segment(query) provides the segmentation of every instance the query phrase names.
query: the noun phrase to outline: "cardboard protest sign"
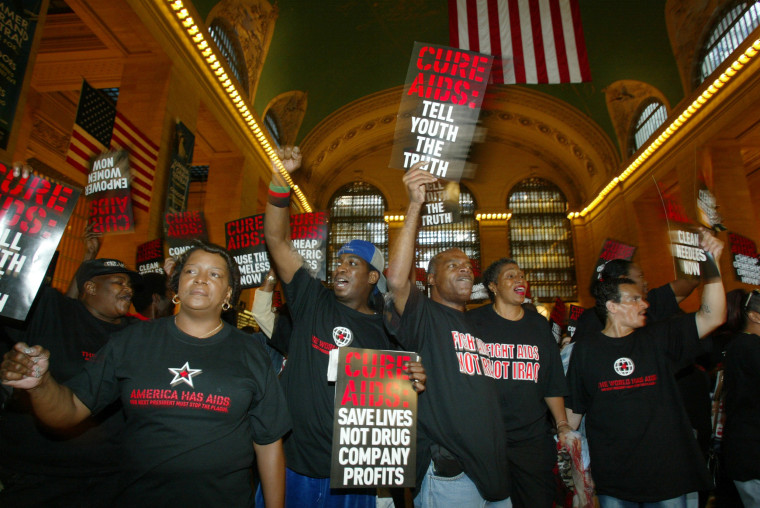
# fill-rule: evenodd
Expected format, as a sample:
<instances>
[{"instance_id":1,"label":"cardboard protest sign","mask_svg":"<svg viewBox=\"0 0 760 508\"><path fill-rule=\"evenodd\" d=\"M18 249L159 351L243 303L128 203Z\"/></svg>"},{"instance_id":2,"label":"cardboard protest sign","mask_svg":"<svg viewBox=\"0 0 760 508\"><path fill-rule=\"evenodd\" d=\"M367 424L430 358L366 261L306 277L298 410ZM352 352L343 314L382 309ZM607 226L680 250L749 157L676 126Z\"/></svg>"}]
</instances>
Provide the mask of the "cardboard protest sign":
<instances>
[{"instance_id":1,"label":"cardboard protest sign","mask_svg":"<svg viewBox=\"0 0 760 508\"><path fill-rule=\"evenodd\" d=\"M493 56L438 45L416 42L413 50L397 120L390 167L406 170L420 160L429 161L426 170L439 178L458 182L464 170L493 60Z\"/></svg>"},{"instance_id":2,"label":"cardboard protest sign","mask_svg":"<svg viewBox=\"0 0 760 508\"><path fill-rule=\"evenodd\" d=\"M416 353L340 347L338 353L338 366L336 388L330 488L415 487L417 403L417 394L412 388L403 366L405 362L420 359Z\"/></svg>"},{"instance_id":3,"label":"cardboard protest sign","mask_svg":"<svg viewBox=\"0 0 760 508\"><path fill-rule=\"evenodd\" d=\"M26 177L14 175L12 169L0 163L0 315L24 321L40 286L80 194L79 190L33 175Z\"/></svg>"},{"instance_id":4,"label":"cardboard protest sign","mask_svg":"<svg viewBox=\"0 0 760 508\"><path fill-rule=\"evenodd\" d=\"M40 18L42 0L2 0L0 4L0 12L2 12L2 30L0 30L0 87L0 152L9 158L13 150L9 145L13 125L22 91L28 84L27 68L38 22Z\"/></svg>"},{"instance_id":5,"label":"cardboard protest sign","mask_svg":"<svg viewBox=\"0 0 760 508\"><path fill-rule=\"evenodd\" d=\"M421 227L426 227L459 222L461 219L461 212L459 204L460 189L458 183L452 182L439 181L426 185L426 200L421 217Z\"/></svg>"},{"instance_id":6,"label":"cardboard protest sign","mask_svg":"<svg viewBox=\"0 0 760 508\"><path fill-rule=\"evenodd\" d=\"M189 211L188 212L168 213L165 216L166 239L169 246L169 256L176 258L182 254L192 246L194 240L198 239L206 241L208 237L203 211Z\"/></svg>"},{"instance_id":7,"label":"cardboard protest sign","mask_svg":"<svg viewBox=\"0 0 760 508\"><path fill-rule=\"evenodd\" d=\"M700 233L697 226L689 223L669 222L669 233L671 249L676 270L676 279L706 279L720 276L716 262L710 253L703 250L700 245Z\"/></svg>"},{"instance_id":8,"label":"cardboard protest sign","mask_svg":"<svg viewBox=\"0 0 760 508\"><path fill-rule=\"evenodd\" d=\"M561 341L566 322L566 307L564 301L558 297L555 300L554 305L549 320L552 327L552 333L558 344Z\"/></svg>"},{"instance_id":9,"label":"cardboard protest sign","mask_svg":"<svg viewBox=\"0 0 760 508\"><path fill-rule=\"evenodd\" d=\"M132 203L130 188L130 173L128 152L122 150L106 152L97 156L91 161L91 168L85 189L85 194L90 201L88 222L92 227L93 233L125 233L134 231Z\"/></svg>"},{"instance_id":10,"label":"cardboard protest sign","mask_svg":"<svg viewBox=\"0 0 760 508\"><path fill-rule=\"evenodd\" d=\"M584 308L576 305L571 304L569 308L567 324L567 331L570 336L573 337L577 327L578 320L585 310Z\"/></svg>"},{"instance_id":11,"label":"cardboard protest sign","mask_svg":"<svg viewBox=\"0 0 760 508\"><path fill-rule=\"evenodd\" d=\"M606 239L599 254L592 278L593 281L599 280L605 264L610 261L616 259L624 259L630 261L635 253L636 247L617 241L610 239Z\"/></svg>"},{"instance_id":12,"label":"cardboard protest sign","mask_svg":"<svg viewBox=\"0 0 760 508\"><path fill-rule=\"evenodd\" d=\"M264 237L264 214L256 215L235 220L225 223L225 229L226 247L233 256L237 263L240 271L242 289L259 287L270 268L270 262L267 255Z\"/></svg>"},{"instance_id":13,"label":"cardboard protest sign","mask_svg":"<svg viewBox=\"0 0 760 508\"><path fill-rule=\"evenodd\" d=\"M163 274L164 254L163 243L161 239L156 239L139 245L138 244L136 256L136 269L139 274L149 273L153 272Z\"/></svg>"},{"instance_id":14,"label":"cardboard protest sign","mask_svg":"<svg viewBox=\"0 0 760 508\"><path fill-rule=\"evenodd\" d=\"M178 122L175 126L175 137L170 164L165 209L165 213L178 213L186 210L189 190L190 176L190 166L192 159L194 148L194 135L182 122Z\"/></svg>"},{"instance_id":15,"label":"cardboard protest sign","mask_svg":"<svg viewBox=\"0 0 760 508\"><path fill-rule=\"evenodd\" d=\"M729 244L732 256L732 265L737 280L743 283L753 285L760 286L760 261L755 242L748 238L734 233L729 233Z\"/></svg>"},{"instance_id":16,"label":"cardboard protest sign","mask_svg":"<svg viewBox=\"0 0 760 508\"><path fill-rule=\"evenodd\" d=\"M243 289L259 287L263 283L264 277L270 268L270 260L267 253L263 230L264 213L231 221L225 224L226 247L233 255L238 263L241 273L241 285ZM328 217L327 212L312 212L290 216L291 239L295 248L304 260L304 264L312 276L321 280L326 280L326 268Z\"/></svg>"}]
</instances>

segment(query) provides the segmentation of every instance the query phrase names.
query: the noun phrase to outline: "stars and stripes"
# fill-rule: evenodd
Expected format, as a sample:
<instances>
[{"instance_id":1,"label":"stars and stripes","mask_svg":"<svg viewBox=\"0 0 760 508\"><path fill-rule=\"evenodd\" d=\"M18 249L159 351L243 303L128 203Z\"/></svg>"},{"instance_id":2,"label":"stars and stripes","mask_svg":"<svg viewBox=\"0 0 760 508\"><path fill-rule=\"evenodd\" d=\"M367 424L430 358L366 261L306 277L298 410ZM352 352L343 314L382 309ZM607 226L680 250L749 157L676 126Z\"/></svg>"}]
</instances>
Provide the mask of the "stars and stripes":
<instances>
[{"instance_id":1,"label":"stars and stripes","mask_svg":"<svg viewBox=\"0 0 760 508\"><path fill-rule=\"evenodd\" d=\"M158 157L159 147L150 140L120 113L116 113L111 142L111 149L124 149L128 151L132 179L131 183L133 206L148 212L151 198L154 178Z\"/></svg>"},{"instance_id":2,"label":"stars and stripes","mask_svg":"<svg viewBox=\"0 0 760 508\"><path fill-rule=\"evenodd\" d=\"M517 83L561 83L590 81L591 77L581 22L580 11L577 0L449 0L450 45L495 56L491 77L494 83L512 84Z\"/></svg>"}]
</instances>

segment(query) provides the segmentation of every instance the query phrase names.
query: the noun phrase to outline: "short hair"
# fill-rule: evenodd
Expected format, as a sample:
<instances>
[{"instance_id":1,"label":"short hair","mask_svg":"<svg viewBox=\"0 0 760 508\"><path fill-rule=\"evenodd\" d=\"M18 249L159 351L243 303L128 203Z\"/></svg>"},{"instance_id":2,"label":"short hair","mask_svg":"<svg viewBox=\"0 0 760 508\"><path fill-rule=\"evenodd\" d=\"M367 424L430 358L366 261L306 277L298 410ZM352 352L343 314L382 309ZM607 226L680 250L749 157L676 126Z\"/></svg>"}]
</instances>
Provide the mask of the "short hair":
<instances>
[{"instance_id":1,"label":"short hair","mask_svg":"<svg viewBox=\"0 0 760 508\"><path fill-rule=\"evenodd\" d=\"M229 277L229 285L233 291L229 303L233 308L237 303L241 291L240 282L240 272L237 263L227 249L218 245L199 240L195 240L191 248L184 253L178 260L171 278L170 287L176 294L179 289L179 280L185 264L193 252L200 250L213 254L219 255L226 261Z\"/></svg>"},{"instance_id":2,"label":"short hair","mask_svg":"<svg viewBox=\"0 0 760 508\"><path fill-rule=\"evenodd\" d=\"M620 286L627 284L637 286L633 280L626 277L618 277L616 278L604 279L597 282L594 286L594 296L596 300L595 306L595 310L601 319L605 322L608 311L605 304L609 301L617 303L621 302Z\"/></svg>"},{"instance_id":3,"label":"short hair","mask_svg":"<svg viewBox=\"0 0 760 508\"><path fill-rule=\"evenodd\" d=\"M453 247L439 252L432 257L429 261L426 274L428 275L435 274L437 270L437 265L441 260L442 257L447 253L455 251L459 251L469 258L462 250L456 247Z\"/></svg>"},{"instance_id":4,"label":"short hair","mask_svg":"<svg viewBox=\"0 0 760 508\"><path fill-rule=\"evenodd\" d=\"M133 289L133 293L132 302L136 310L142 314L151 305L154 294L158 294L161 298L166 298L166 292L168 288L167 283L168 282L166 274L155 272L141 274L140 280Z\"/></svg>"},{"instance_id":5,"label":"short hair","mask_svg":"<svg viewBox=\"0 0 760 508\"><path fill-rule=\"evenodd\" d=\"M491 282L498 283L498 278L503 266L510 264L520 265L512 258L503 257L490 264L483 273L483 283L486 289L490 299L493 303L495 296L489 286Z\"/></svg>"}]
</instances>

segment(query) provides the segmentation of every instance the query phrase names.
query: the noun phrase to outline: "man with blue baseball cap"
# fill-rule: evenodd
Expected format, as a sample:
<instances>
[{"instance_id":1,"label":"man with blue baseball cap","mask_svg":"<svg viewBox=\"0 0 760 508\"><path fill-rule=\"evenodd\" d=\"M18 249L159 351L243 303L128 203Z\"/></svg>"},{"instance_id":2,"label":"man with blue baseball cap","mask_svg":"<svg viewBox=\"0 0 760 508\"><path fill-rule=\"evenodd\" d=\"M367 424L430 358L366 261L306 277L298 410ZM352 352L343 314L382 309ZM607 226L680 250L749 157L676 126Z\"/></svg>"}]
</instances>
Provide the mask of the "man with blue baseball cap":
<instances>
[{"instance_id":1,"label":"man with blue baseball cap","mask_svg":"<svg viewBox=\"0 0 760 508\"><path fill-rule=\"evenodd\" d=\"M265 241L283 287L293 321L293 328L289 343L288 359L281 378L293 424L292 432L283 443L287 462L286 507L312 506L354 508L376 507L376 489L329 489L330 478L335 387L327 378L330 353L344 346L374 349L391 349L391 344L383 325L382 299L377 292L386 290L386 280L382 273L384 262L383 254L370 242L356 239L345 244L338 252L338 264L332 274L333 290L328 289L310 275L290 238L289 205L290 189L279 174L274 172L264 222ZM425 376L420 364L411 364L409 374L414 389L421 391ZM300 155L295 149L281 160L290 171L298 167ZM257 507L262 498L257 495Z\"/></svg>"}]
</instances>

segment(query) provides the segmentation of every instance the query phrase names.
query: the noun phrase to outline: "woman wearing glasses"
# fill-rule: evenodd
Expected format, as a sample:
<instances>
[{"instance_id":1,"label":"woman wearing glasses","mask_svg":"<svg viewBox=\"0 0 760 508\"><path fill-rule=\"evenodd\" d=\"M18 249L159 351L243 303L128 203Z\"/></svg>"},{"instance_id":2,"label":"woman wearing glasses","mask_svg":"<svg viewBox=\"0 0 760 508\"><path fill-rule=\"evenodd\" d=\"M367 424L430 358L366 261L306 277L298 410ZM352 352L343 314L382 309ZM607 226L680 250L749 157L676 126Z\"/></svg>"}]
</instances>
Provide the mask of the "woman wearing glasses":
<instances>
[{"instance_id":1,"label":"woman wearing glasses","mask_svg":"<svg viewBox=\"0 0 760 508\"><path fill-rule=\"evenodd\" d=\"M726 396L725 400L726 418L722 447L724 452L725 466L730 478L734 481L745 508L760 508L760 292L756 288L743 299L743 315L745 322L743 329L730 343L727 349L725 359L725 376Z\"/></svg>"}]
</instances>

